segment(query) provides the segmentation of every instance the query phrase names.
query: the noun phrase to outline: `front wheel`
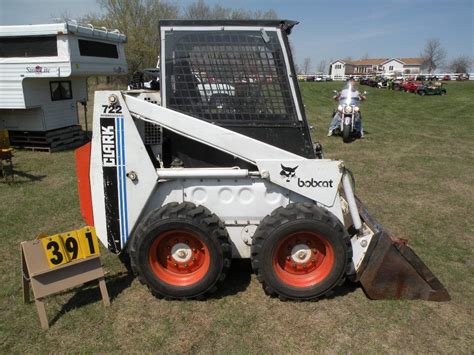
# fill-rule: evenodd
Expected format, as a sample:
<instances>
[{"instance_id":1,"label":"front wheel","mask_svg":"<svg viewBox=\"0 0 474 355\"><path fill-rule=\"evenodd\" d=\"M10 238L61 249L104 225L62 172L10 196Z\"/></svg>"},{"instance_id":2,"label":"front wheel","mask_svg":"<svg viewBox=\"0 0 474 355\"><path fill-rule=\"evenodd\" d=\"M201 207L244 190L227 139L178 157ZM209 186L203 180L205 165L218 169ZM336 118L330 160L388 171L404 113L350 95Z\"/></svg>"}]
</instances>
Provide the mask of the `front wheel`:
<instances>
[{"instance_id":1,"label":"front wheel","mask_svg":"<svg viewBox=\"0 0 474 355\"><path fill-rule=\"evenodd\" d=\"M348 143L350 141L351 127L350 125L344 125L342 134L343 142Z\"/></svg>"},{"instance_id":2,"label":"front wheel","mask_svg":"<svg viewBox=\"0 0 474 355\"><path fill-rule=\"evenodd\" d=\"M350 239L343 226L334 215L312 203L295 203L277 209L270 215L263 219L253 238L251 250L251 262L258 279L262 283L266 293L283 299L306 300L314 299L327 294L335 287L344 282L352 255Z\"/></svg>"},{"instance_id":3,"label":"front wheel","mask_svg":"<svg viewBox=\"0 0 474 355\"><path fill-rule=\"evenodd\" d=\"M133 271L137 273L140 281L148 286L155 296L176 299L198 298L206 293L215 291L218 283L224 280L231 261L231 247L226 229L220 219L204 207L185 202L180 204L176 203L171 203L153 212L144 219L137 228L137 233L132 242L130 253Z\"/></svg>"}]
</instances>

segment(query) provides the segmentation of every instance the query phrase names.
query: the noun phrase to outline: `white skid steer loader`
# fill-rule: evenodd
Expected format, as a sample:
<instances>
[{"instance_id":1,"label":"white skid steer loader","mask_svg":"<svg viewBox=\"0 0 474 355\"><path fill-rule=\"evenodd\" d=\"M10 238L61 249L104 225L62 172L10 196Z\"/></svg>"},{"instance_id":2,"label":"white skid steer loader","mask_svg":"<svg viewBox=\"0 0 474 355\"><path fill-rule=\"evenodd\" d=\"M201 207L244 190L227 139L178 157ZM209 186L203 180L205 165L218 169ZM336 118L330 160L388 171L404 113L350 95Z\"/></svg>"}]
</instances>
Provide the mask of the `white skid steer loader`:
<instances>
[{"instance_id":1,"label":"white skid steer loader","mask_svg":"<svg viewBox=\"0 0 474 355\"><path fill-rule=\"evenodd\" d=\"M161 44L161 104L149 102L136 92L99 91L95 93L92 141L76 151L82 214L87 222L95 227L100 240L114 253L128 256L134 273L159 297L183 299L201 297L215 290L224 279L233 258L250 258L253 269L267 293L284 299L307 300L321 297L342 284L346 278L360 282L371 299L400 298L442 301L450 299L447 291L404 241L393 237L371 217L353 191L353 179L341 161L316 158L299 90L287 37L296 22L259 20L255 21L164 21L160 22Z\"/></svg>"}]
</instances>

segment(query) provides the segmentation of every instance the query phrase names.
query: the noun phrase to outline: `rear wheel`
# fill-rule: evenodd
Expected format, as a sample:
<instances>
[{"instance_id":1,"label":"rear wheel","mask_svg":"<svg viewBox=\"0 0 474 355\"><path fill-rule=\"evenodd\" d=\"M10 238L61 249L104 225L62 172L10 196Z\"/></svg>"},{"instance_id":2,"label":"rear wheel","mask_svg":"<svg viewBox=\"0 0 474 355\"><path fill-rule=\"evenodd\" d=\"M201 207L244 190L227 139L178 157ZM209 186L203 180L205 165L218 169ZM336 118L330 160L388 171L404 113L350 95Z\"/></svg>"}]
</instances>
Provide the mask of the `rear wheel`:
<instances>
[{"instance_id":1,"label":"rear wheel","mask_svg":"<svg viewBox=\"0 0 474 355\"><path fill-rule=\"evenodd\" d=\"M343 142L348 143L350 141L350 137L351 129L350 125L344 125L342 134Z\"/></svg>"},{"instance_id":2,"label":"rear wheel","mask_svg":"<svg viewBox=\"0 0 474 355\"><path fill-rule=\"evenodd\" d=\"M344 282L352 254L350 240L342 225L334 215L312 203L295 203L275 210L271 215L264 218L253 238L252 250L252 266L266 293L285 299L306 300L317 298L329 293L332 289Z\"/></svg>"},{"instance_id":3,"label":"rear wheel","mask_svg":"<svg viewBox=\"0 0 474 355\"><path fill-rule=\"evenodd\" d=\"M172 203L152 212L138 227L130 252L133 270L137 273L140 281L148 286L155 295L159 297L183 299L200 297L206 293L215 291L219 282L224 280L231 261L231 247L228 235L223 224L218 217L202 206L197 206L188 202L179 204Z\"/></svg>"}]
</instances>

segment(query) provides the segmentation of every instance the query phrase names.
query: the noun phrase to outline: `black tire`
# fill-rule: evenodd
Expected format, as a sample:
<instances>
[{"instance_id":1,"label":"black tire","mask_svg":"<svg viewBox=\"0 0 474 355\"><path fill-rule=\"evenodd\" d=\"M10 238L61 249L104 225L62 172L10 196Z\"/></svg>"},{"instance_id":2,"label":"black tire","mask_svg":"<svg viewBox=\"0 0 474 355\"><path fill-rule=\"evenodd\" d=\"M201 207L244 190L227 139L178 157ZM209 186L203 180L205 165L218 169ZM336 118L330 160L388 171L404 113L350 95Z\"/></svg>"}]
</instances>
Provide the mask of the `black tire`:
<instances>
[{"instance_id":1,"label":"black tire","mask_svg":"<svg viewBox=\"0 0 474 355\"><path fill-rule=\"evenodd\" d=\"M141 282L147 285L154 295L160 298L175 299L201 298L207 293L214 292L217 288L218 284L224 280L231 264L232 251L228 234L222 221L203 206L197 206L189 202L182 203L170 203L150 213L138 226L132 242L130 250L131 266ZM161 240L166 234L191 236L191 243L187 242L190 252L195 237L201 247L192 247L193 259L197 256L198 263L202 259L207 266L198 280L187 285L175 284L166 281L155 271L166 269L164 275L170 274L170 270L158 261L166 250L170 250L171 246L165 247ZM191 264L195 261L190 261L183 265L188 268L187 263ZM183 270L182 274L171 274L180 276L187 270ZM174 260L167 256L168 260ZM163 275L163 271L159 272Z\"/></svg>"},{"instance_id":2,"label":"black tire","mask_svg":"<svg viewBox=\"0 0 474 355\"><path fill-rule=\"evenodd\" d=\"M421 90L418 92L420 96L425 96L425 92Z\"/></svg>"},{"instance_id":3,"label":"black tire","mask_svg":"<svg viewBox=\"0 0 474 355\"><path fill-rule=\"evenodd\" d=\"M350 142L351 129L350 125L344 125L342 134L343 142L346 143Z\"/></svg>"},{"instance_id":4,"label":"black tire","mask_svg":"<svg viewBox=\"0 0 474 355\"><path fill-rule=\"evenodd\" d=\"M284 207L278 208L263 219L254 236L251 251L251 260L253 269L267 294L278 297L283 300L289 299L296 300L312 300L329 294L334 287L342 285L349 270L352 253L350 239L344 227L334 215L313 203L294 203ZM326 275L320 280L307 286L296 286L284 280L278 270L279 266L275 264L280 256L280 251L291 250L284 245L286 239L299 233L313 233L324 239L332 249L332 253L328 252L324 255L333 255L332 261ZM311 244L307 240L302 243ZM288 255L285 260L291 260ZM306 264L301 267L306 269Z\"/></svg>"},{"instance_id":5,"label":"black tire","mask_svg":"<svg viewBox=\"0 0 474 355\"><path fill-rule=\"evenodd\" d=\"M399 91L404 92L406 91L402 86L399 90Z\"/></svg>"}]
</instances>

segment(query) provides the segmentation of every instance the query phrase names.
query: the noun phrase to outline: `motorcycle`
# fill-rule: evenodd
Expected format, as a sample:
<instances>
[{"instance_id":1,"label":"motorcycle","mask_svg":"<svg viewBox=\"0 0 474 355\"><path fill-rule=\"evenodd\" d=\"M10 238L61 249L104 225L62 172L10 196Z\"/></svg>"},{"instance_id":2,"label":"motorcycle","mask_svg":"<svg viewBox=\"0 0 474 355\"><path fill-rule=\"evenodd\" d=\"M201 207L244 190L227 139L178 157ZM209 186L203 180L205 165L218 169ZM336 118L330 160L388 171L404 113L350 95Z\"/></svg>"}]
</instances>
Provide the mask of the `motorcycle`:
<instances>
[{"instance_id":1,"label":"motorcycle","mask_svg":"<svg viewBox=\"0 0 474 355\"><path fill-rule=\"evenodd\" d=\"M344 142L347 143L356 138L361 138L361 126L360 122L361 117L360 108L360 102L361 100L359 96L352 96L352 90L345 91L349 94L345 97L341 96L338 91L334 90L334 92L338 98L339 102L337 109L337 114L339 117L339 123L337 128L333 132L334 134L342 136ZM364 96L368 93L364 91L363 94Z\"/></svg>"}]
</instances>

